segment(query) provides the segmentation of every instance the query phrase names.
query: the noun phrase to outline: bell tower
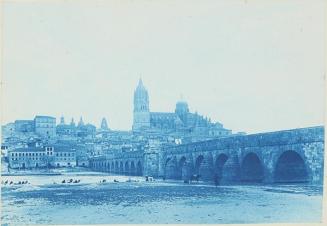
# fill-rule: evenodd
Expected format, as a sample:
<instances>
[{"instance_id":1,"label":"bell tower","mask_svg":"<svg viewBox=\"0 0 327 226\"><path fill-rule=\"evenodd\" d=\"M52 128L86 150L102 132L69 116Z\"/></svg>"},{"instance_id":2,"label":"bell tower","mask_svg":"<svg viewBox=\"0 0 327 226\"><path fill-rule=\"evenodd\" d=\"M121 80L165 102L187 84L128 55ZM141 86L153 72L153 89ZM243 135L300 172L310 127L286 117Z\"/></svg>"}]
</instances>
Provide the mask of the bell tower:
<instances>
[{"instance_id":1,"label":"bell tower","mask_svg":"<svg viewBox=\"0 0 327 226\"><path fill-rule=\"evenodd\" d=\"M140 79L137 87L135 91L134 92L134 100L133 121L133 126L132 130L135 131L139 131L145 128L149 128L150 126L150 119L149 102L149 98L148 93L146 89L143 84L142 80Z\"/></svg>"}]
</instances>

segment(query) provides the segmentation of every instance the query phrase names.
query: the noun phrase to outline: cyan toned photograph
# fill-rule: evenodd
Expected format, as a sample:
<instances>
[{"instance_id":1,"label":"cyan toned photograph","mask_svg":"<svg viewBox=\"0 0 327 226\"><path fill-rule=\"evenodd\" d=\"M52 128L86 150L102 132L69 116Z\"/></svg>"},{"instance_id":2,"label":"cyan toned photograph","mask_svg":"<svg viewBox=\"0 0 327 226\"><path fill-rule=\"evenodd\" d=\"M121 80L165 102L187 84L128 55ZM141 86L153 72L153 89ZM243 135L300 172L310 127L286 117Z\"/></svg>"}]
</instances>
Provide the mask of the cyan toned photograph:
<instances>
[{"instance_id":1,"label":"cyan toned photograph","mask_svg":"<svg viewBox=\"0 0 327 226\"><path fill-rule=\"evenodd\" d=\"M324 181L326 53L326 0L320 0L187 0L1 0L1 225L101 225L124 224L212 224L220 225L299 224L325 225Z\"/></svg>"}]
</instances>

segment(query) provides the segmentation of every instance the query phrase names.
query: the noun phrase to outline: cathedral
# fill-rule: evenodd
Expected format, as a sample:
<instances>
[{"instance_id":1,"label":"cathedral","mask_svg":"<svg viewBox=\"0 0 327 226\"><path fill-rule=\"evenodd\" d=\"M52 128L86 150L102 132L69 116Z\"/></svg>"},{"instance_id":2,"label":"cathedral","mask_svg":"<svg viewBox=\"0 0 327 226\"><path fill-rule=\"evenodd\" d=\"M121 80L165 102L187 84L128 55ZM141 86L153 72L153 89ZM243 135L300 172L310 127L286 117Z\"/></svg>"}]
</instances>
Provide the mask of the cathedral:
<instances>
[{"instance_id":1,"label":"cathedral","mask_svg":"<svg viewBox=\"0 0 327 226\"><path fill-rule=\"evenodd\" d=\"M191 113L188 106L187 102L183 101L178 101L176 104L175 112L150 112L149 105L149 96L147 90L140 79L137 87L134 93L134 100L133 123L133 132L147 132L172 133L189 134L201 136L212 137L216 137L227 136L231 134L231 130L225 129L222 124L217 122L215 123L211 122L211 120L203 116L196 113Z\"/></svg>"}]
</instances>

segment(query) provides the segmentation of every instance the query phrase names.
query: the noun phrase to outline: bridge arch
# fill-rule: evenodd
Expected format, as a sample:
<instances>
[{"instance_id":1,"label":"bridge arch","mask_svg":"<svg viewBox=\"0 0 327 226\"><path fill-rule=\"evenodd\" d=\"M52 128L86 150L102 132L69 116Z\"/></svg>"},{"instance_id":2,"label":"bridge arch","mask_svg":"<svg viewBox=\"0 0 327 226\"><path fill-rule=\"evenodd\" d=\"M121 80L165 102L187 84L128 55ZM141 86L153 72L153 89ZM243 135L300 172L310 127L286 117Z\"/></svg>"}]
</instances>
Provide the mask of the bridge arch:
<instances>
[{"instance_id":1,"label":"bridge arch","mask_svg":"<svg viewBox=\"0 0 327 226\"><path fill-rule=\"evenodd\" d=\"M258 183L263 181L264 177L264 169L261 161L257 154L253 152L248 152L244 157L241 164L241 181L246 182L254 182Z\"/></svg>"},{"instance_id":2,"label":"bridge arch","mask_svg":"<svg viewBox=\"0 0 327 226\"><path fill-rule=\"evenodd\" d=\"M284 152L279 156L275 165L274 174L274 182L280 183L287 182L308 182L309 180L309 171L307 166L306 166L304 158L298 153L295 151L289 150Z\"/></svg>"},{"instance_id":3,"label":"bridge arch","mask_svg":"<svg viewBox=\"0 0 327 226\"><path fill-rule=\"evenodd\" d=\"M219 183L225 178L224 169L224 167L228 159L228 158L227 154L223 153L219 154L216 157L214 165L214 180L218 182Z\"/></svg>"},{"instance_id":4,"label":"bridge arch","mask_svg":"<svg viewBox=\"0 0 327 226\"><path fill-rule=\"evenodd\" d=\"M138 176L142 176L143 174L143 170L141 161L140 160L137 162L136 171L136 175Z\"/></svg>"},{"instance_id":5,"label":"bridge arch","mask_svg":"<svg viewBox=\"0 0 327 226\"><path fill-rule=\"evenodd\" d=\"M187 177L187 158L184 156L183 156L179 159L177 167L177 179L185 179L183 178Z\"/></svg>"},{"instance_id":6,"label":"bridge arch","mask_svg":"<svg viewBox=\"0 0 327 226\"><path fill-rule=\"evenodd\" d=\"M119 165L118 161L115 161L115 173L119 173Z\"/></svg>"},{"instance_id":7,"label":"bridge arch","mask_svg":"<svg viewBox=\"0 0 327 226\"><path fill-rule=\"evenodd\" d=\"M108 164L105 160L104 165L103 171L106 172L107 172L107 166L108 168L107 164Z\"/></svg>"},{"instance_id":8,"label":"bridge arch","mask_svg":"<svg viewBox=\"0 0 327 226\"><path fill-rule=\"evenodd\" d=\"M123 174L124 172L124 166L122 161L120 161L119 170L119 174Z\"/></svg>"},{"instance_id":9,"label":"bridge arch","mask_svg":"<svg viewBox=\"0 0 327 226\"><path fill-rule=\"evenodd\" d=\"M200 169L202 162L203 164L204 159L204 155L200 154L202 155L197 156L195 160L194 169L194 174L195 174L199 175L200 173Z\"/></svg>"},{"instance_id":10,"label":"bridge arch","mask_svg":"<svg viewBox=\"0 0 327 226\"><path fill-rule=\"evenodd\" d=\"M129 163L127 160L125 163L125 167L124 174L129 175L130 175L130 168Z\"/></svg>"},{"instance_id":11,"label":"bridge arch","mask_svg":"<svg viewBox=\"0 0 327 226\"><path fill-rule=\"evenodd\" d=\"M166 160L165 167L165 177L168 179L177 179L177 157L175 156L173 157L171 157Z\"/></svg>"},{"instance_id":12,"label":"bridge arch","mask_svg":"<svg viewBox=\"0 0 327 226\"><path fill-rule=\"evenodd\" d=\"M131 175L136 175L136 169L134 161L131 161L131 165L130 169Z\"/></svg>"},{"instance_id":13,"label":"bridge arch","mask_svg":"<svg viewBox=\"0 0 327 226\"><path fill-rule=\"evenodd\" d=\"M115 172L115 167L114 162L111 162L111 172L110 170L111 173Z\"/></svg>"}]
</instances>

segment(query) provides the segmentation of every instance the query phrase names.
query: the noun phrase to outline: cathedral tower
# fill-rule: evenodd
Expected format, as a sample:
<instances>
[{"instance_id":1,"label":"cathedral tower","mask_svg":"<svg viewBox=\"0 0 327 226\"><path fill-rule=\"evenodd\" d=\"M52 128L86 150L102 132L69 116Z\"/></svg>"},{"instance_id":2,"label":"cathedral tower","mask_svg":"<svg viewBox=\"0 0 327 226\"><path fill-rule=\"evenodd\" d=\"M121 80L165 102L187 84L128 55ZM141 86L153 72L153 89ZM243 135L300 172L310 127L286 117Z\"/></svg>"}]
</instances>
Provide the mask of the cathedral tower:
<instances>
[{"instance_id":1,"label":"cathedral tower","mask_svg":"<svg viewBox=\"0 0 327 226\"><path fill-rule=\"evenodd\" d=\"M135 91L134 92L134 101L133 122L133 131L139 131L143 128L149 128L150 126L150 119L149 104L149 100L148 93L142 82L141 78Z\"/></svg>"}]
</instances>

